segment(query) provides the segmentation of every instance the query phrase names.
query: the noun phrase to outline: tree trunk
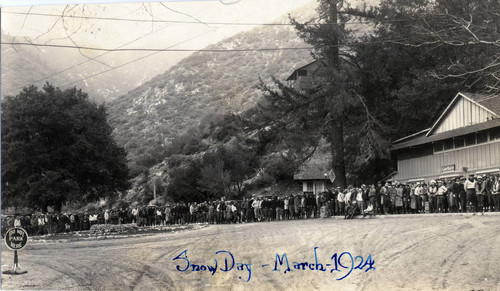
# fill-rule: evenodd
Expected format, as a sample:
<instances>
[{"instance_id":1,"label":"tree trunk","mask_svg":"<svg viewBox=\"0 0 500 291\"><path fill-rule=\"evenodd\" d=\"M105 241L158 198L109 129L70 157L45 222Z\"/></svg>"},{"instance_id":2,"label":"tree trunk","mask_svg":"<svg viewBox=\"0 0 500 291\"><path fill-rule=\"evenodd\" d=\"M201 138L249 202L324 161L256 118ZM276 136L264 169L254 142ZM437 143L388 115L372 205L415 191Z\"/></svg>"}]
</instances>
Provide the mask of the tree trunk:
<instances>
[{"instance_id":1,"label":"tree trunk","mask_svg":"<svg viewBox=\"0 0 500 291\"><path fill-rule=\"evenodd\" d=\"M340 120L332 126L331 138L330 136L332 159L332 167L336 177L334 183L335 187L340 187L345 190L346 186L346 176L344 156L344 129L343 122L344 121Z\"/></svg>"},{"instance_id":2,"label":"tree trunk","mask_svg":"<svg viewBox=\"0 0 500 291\"><path fill-rule=\"evenodd\" d=\"M335 31L333 38L333 42L334 46L331 49L331 55L327 56L330 60L330 64L329 64L332 69L336 71L336 73L340 72L339 61L339 39L338 35L340 32L340 30L338 26L338 17L337 4L338 0L330 0L329 15L330 13L330 23L333 24L333 27Z\"/></svg>"},{"instance_id":3,"label":"tree trunk","mask_svg":"<svg viewBox=\"0 0 500 291\"><path fill-rule=\"evenodd\" d=\"M336 177L334 183L336 187L346 188L346 176L344 156L344 118L342 113L344 109L343 108L347 100L342 100L339 108L338 120L333 125L330 140L331 138L332 167ZM328 57L330 60L330 66L334 77L340 73L339 52L339 36L340 30L338 26L338 13L337 6L338 0L330 0L330 5L329 9L330 17L330 21L335 30L333 42L334 42L334 46L331 51L331 53Z\"/></svg>"}]
</instances>

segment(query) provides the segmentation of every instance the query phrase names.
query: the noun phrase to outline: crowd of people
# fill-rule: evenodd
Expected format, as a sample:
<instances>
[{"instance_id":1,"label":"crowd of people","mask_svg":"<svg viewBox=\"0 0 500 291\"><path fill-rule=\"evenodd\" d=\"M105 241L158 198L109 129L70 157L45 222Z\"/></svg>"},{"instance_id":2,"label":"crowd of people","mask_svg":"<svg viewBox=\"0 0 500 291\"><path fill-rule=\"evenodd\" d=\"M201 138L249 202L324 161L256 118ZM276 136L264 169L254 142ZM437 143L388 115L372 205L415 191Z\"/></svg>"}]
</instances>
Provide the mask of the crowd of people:
<instances>
[{"instance_id":1,"label":"crowd of people","mask_svg":"<svg viewBox=\"0 0 500 291\"><path fill-rule=\"evenodd\" d=\"M139 206L126 209L103 209L91 212L65 213L52 213L2 217L2 236L10 227L23 227L31 235L40 235L54 233L87 230L94 224L122 224L135 223L140 226L168 225L194 223L202 223L217 224L293 220L354 214L362 215L436 213L453 212L487 212L500 211L500 174L480 176L470 175L467 179L463 177L447 180L435 180L405 184L397 182L384 184L380 182L369 186L365 185L358 187L349 186L345 189L338 188L315 194L311 193L304 193L288 195L258 196L228 201L223 198L211 201L186 203L171 203L162 207L154 206Z\"/></svg>"}]
</instances>

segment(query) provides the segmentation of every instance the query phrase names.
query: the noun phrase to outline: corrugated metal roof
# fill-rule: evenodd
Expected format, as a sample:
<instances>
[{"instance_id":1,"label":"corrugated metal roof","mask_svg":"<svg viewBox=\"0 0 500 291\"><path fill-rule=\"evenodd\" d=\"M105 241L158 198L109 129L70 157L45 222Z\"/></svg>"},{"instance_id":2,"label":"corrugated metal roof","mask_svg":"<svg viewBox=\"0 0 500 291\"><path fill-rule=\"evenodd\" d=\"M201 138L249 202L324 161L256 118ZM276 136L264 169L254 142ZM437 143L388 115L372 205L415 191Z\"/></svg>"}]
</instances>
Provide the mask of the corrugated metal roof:
<instances>
[{"instance_id":1,"label":"corrugated metal roof","mask_svg":"<svg viewBox=\"0 0 500 291\"><path fill-rule=\"evenodd\" d=\"M429 136L420 137L404 142L398 143L393 146L391 150L396 150L413 146L429 143L454 137L464 135L471 133L496 127L500 127L500 119L490 120L490 121L477 124L448 131Z\"/></svg>"}]
</instances>

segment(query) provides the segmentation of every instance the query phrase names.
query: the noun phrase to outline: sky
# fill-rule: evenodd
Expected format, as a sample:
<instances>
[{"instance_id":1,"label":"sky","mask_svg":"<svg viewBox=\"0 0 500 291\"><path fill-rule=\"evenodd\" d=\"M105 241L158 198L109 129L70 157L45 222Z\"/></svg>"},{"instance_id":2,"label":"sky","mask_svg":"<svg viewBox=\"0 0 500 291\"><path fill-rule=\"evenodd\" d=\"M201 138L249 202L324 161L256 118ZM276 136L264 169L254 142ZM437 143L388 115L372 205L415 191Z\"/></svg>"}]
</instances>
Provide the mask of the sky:
<instances>
[{"instance_id":1,"label":"sky","mask_svg":"<svg viewBox=\"0 0 500 291\"><path fill-rule=\"evenodd\" d=\"M239 32L249 30L257 26L248 24L270 23L289 12L310 3L314 4L315 0L235 0L171 1L139 3L137 2L103 3L117 0L100 1L96 0L85 1L31 0L14 1L8 0L0 0L1 10L1 27L3 32L13 37L15 42L63 46L70 46L112 49L170 49L193 50L203 49L210 44L216 43ZM141 70L141 76L134 78L139 81L131 87L135 87L161 73L182 59L190 55L193 51L183 52L176 51L156 53L140 51L105 52L86 49L77 49L61 48L53 49L38 47L39 52L48 52L46 57L56 70L63 70L89 59L93 65L78 66L64 73L87 76L113 68L118 68L99 76L100 78L125 73L129 70ZM60 4L58 5L37 5L41 3ZM14 45L6 45L15 50Z\"/></svg>"},{"instance_id":2,"label":"sky","mask_svg":"<svg viewBox=\"0 0 500 291\"><path fill-rule=\"evenodd\" d=\"M312 0L241 0L231 5L221 4L228 0L219 1L172 1L141 3L103 4L79 4L7 7L2 8L2 28L7 34L38 43L87 46L111 48L122 45L127 42L134 41L132 45L126 46L135 48L148 47L161 48L181 43L176 48L191 49L202 48L208 43L214 42L243 30L247 30L253 27L248 25L212 24L205 23L235 23L263 23L270 22L292 10L302 6ZM81 17L134 19L141 20L137 22L129 21L94 19L85 19ZM63 14L68 17L60 19L57 15ZM171 23L162 21L177 21L183 23ZM41 14L52 14L56 16L39 15ZM153 22L147 20L160 21Z\"/></svg>"},{"instance_id":3,"label":"sky","mask_svg":"<svg viewBox=\"0 0 500 291\"><path fill-rule=\"evenodd\" d=\"M279 18L288 23L287 14L292 11L299 12L316 5L316 0L166 0L162 2L139 2L111 0L66 1L60 0L0 0L2 32L14 38L7 38L2 34L2 51L6 49L10 50L10 56L24 52L17 47L28 48L35 52L57 72L62 72L73 80L78 79L80 83L68 82L60 86L73 86L106 88L105 95L112 91L116 95L125 93L167 70L181 60L196 51L218 42L239 32L249 30L261 24L271 23ZM46 81L45 76L36 77L38 87ZM59 46L56 48L25 46L30 44ZM359 5L364 0L351 0L351 4ZM94 50L89 48L97 48L114 50L110 52ZM19 88L15 86L7 93L14 94ZM161 52L143 50L168 49ZM4 64L1 72L6 73ZM2 54L2 64L6 63Z\"/></svg>"}]
</instances>

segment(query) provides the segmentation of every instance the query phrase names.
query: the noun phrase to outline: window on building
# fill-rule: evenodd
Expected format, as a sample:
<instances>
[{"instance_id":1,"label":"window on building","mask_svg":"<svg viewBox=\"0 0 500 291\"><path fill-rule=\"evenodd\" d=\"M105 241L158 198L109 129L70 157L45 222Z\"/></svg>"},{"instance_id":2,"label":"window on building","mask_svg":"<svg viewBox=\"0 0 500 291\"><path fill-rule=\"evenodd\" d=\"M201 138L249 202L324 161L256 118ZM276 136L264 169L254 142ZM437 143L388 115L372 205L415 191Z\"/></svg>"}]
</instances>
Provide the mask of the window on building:
<instances>
[{"instance_id":1,"label":"window on building","mask_svg":"<svg viewBox=\"0 0 500 291\"><path fill-rule=\"evenodd\" d=\"M307 190L308 192L312 192L313 190L313 182L307 182Z\"/></svg>"},{"instance_id":2,"label":"window on building","mask_svg":"<svg viewBox=\"0 0 500 291\"><path fill-rule=\"evenodd\" d=\"M298 76L307 76L308 74L307 70L298 70Z\"/></svg>"},{"instance_id":3,"label":"window on building","mask_svg":"<svg viewBox=\"0 0 500 291\"><path fill-rule=\"evenodd\" d=\"M323 186L324 188L324 182L322 181L318 181L320 182L315 182L315 193L318 193L323 191L324 190Z\"/></svg>"},{"instance_id":4,"label":"window on building","mask_svg":"<svg viewBox=\"0 0 500 291\"><path fill-rule=\"evenodd\" d=\"M443 151L443 142L441 141L437 141L439 142L434 142L433 144L434 152L438 152Z\"/></svg>"},{"instance_id":5,"label":"window on building","mask_svg":"<svg viewBox=\"0 0 500 291\"><path fill-rule=\"evenodd\" d=\"M475 145L476 143L476 136L473 132L473 134L466 135L465 138L466 142L466 146L468 146Z\"/></svg>"},{"instance_id":6,"label":"window on building","mask_svg":"<svg viewBox=\"0 0 500 291\"><path fill-rule=\"evenodd\" d=\"M500 140L500 127L496 128L495 128L491 130L490 135L490 140Z\"/></svg>"},{"instance_id":7,"label":"window on building","mask_svg":"<svg viewBox=\"0 0 500 291\"><path fill-rule=\"evenodd\" d=\"M484 143L488 141L488 132L486 131L481 131L483 132L478 132L476 135L476 139L478 144L480 143Z\"/></svg>"},{"instance_id":8,"label":"window on building","mask_svg":"<svg viewBox=\"0 0 500 291\"><path fill-rule=\"evenodd\" d=\"M456 137L454 140L455 149L456 148L460 148L465 146L465 137L463 136L459 136L461 137Z\"/></svg>"},{"instance_id":9,"label":"window on building","mask_svg":"<svg viewBox=\"0 0 500 291\"><path fill-rule=\"evenodd\" d=\"M454 148L454 143L453 139L446 139L448 140L444 140L443 144L444 148L444 150L449 150Z\"/></svg>"}]
</instances>

